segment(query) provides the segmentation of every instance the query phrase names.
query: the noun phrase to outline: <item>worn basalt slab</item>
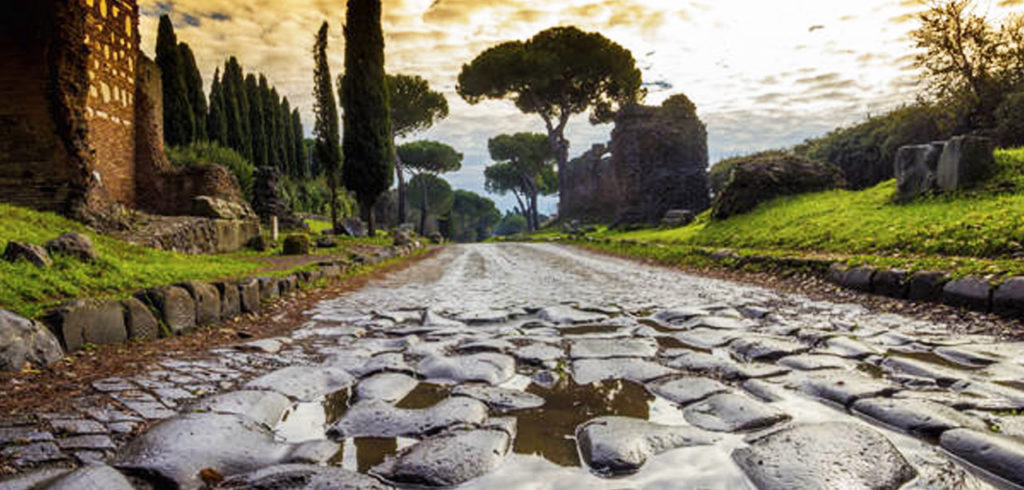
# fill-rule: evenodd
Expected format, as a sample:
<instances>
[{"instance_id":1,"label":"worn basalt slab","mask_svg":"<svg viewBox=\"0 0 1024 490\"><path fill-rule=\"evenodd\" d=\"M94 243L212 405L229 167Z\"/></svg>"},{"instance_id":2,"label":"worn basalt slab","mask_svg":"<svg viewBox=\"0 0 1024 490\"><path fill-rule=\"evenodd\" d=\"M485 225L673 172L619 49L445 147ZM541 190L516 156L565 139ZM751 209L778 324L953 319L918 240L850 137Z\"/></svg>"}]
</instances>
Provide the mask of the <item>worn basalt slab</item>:
<instances>
[{"instance_id":1,"label":"worn basalt slab","mask_svg":"<svg viewBox=\"0 0 1024 490\"><path fill-rule=\"evenodd\" d=\"M357 401L378 400L390 403L398 402L404 398L419 384L418 380L406 374L390 372L382 372L362 379L356 387L355 393Z\"/></svg>"},{"instance_id":2,"label":"worn basalt slab","mask_svg":"<svg viewBox=\"0 0 1024 490\"><path fill-rule=\"evenodd\" d=\"M606 314L590 311L582 311L567 305L560 305L545 308L539 311L538 316L540 320L555 324L577 324L599 322L608 318Z\"/></svg>"},{"instance_id":3,"label":"worn basalt slab","mask_svg":"<svg viewBox=\"0 0 1024 490\"><path fill-rule=\"evenodd\" d=\"M585 339L573 340L569 345L569 354L571 358L576 359L594 358L596 359L622 357L654 357L658 352L658 343L652 339L605 339Z\"/></svg>"},{"instance_id":4,"label":"worn basalt slab","mask_svg":"<svg viewBox=\"0 0 1024 490\"><path fill-rule=\"evenodd\" d=\"M824 399L844 406L848 406L855 401L864 398L870 398L888 395L897 391L897 387L889 383L852 372L836 370L824 370L826 371L794 372L786 378L786 385L812 396Z\"/></svg>"},{"instance_id":5,"label":"worn basalt slab","mask_svg":"<svg viewBox=\"0 0 1024 490\"><path fill-rule=\"evenodd\" d=\"M243 390L230 392L203 399L197 402L190 409L194 411L241 415L268 426L273 426L278 423L285 412L293 403L282 394L272 391Z\"/></svg>"},{"instance_id":6,"label":"worn basalt slab","mask_svg":"<svg viewBox=\"0 0 1024 490\"><path fill-rule=\"evenodd\" d=\"M727 380L742 380L752 378L760 378L781 375L790 371L786 368L779 367L768 364L752 363L741 364L730 359L699 352L681 351L666 363L670 367L712 376Z\"/></svg>"},{"instance_id":7,"label":"worn basalt slab","mask_svg":"<svg viewBox=\"0 0 1024 490\"><path fill-rule=\"evenodd\" d=\"M729 349L740 358L749 361L774 361L786 356L804 353L810 350L809 346L797 341L780 338L756 336L744 336L729 344Z\"/></svg>"},{"instance_id":8,"label":"worn basalt slab","mask_svg":"<svg viewBox=\"0 0 1024 490\"><path fill-rule=\"evenodd\" d=\"M682 406L703 400L709 396L730 391L729 387L713 379L701 377L682 376L668 378L649 383L645 386L650 392Z\"/></svg>"},{"instance_id":9,"label":"worn basalt slab","mask_svg":"<svg viewBox=\"0 0 1024 490\"><path fill-rule=\"evenodd\" d=\"M355 381L349 373L343 370L329 367L292 366L269 373L246 383L245 388L256 390L271 390L282 394L290 398L303 401L313 401L328 394L351 387Z\"/></svg>"},{"instance_id":10,"label":"worn basalt slab","mask_svg":"<svg viewBox=\"0 0 1024 490\"><path fill-rule=\"evenodd\" d=\"M1024 444L1019 440L995 434L991 434L969 429L953 429L943 433L940 440L941 446L948 451L972 463L1015 484L1024 486Z\"/></svg>"},{"instance_id":11,"label":"worn basalt slab","mask_svg":"<svg viewBox=\"0 0 1024 490\"><path fill-rule=\"evenodd\" d=\"M276 442L270 430L248 418L237 415L203 413L182 415L157 424L122 448L111 463L120 470L157 486L187 489L198 489L204 485L199 472L205 469L211 469L224 476L248 472L283 462L293 448L288 445Z\"/></svg>"},{"instance_id":12,"label":"worn basalt slab","mask_svg":"<svg viewBox=\"0 0 1024 490\"><path fill-rule=\"evenodd\" d=\"M131 490L135 488L121 472L104 464L95 463L86 465L54 480L45 486L46 490Z\"/></svg>"},{"instance_id":13,"label":"worn basalt slab","mask_svg":"<svg viewBox=\"0 0 1024 490\"><path fill-rule=\"evenodd\" d=\"M851 410L889 425L919 436L929 438L937 438L944 432L951 429L965 427L979 429L985 428L983 423L978 419L971 417L940 403L917 399L899 399L872 398L859 400L853 403Z\"/></svg>"},{"instance_id":14,"label":"worn basalt slab","mask_svg":"<svg viewBox=\"0 0 1024 490\"><path fill-rule=\"evenodd\" d=\"M661 425L635 418L612 416L591 419L576 430L576 438L580 453L584 461L591 469L599 474L608 476L635 473L654 455L673 449L684 447L708 445L715 443L716 437L693 427Z\"/></svg>"},{"instance_id":15,"label":"worn basalt slab","mask_svg":"<svg viewBox=\"0 0 1024 490\"><path fill-rule=\"evenodd\" d=\"M889 440L876 431L855 423L832 422L812 425L800 425L775 432L751 442L749 447L738 448L732 452L733 459L744 471L757 488L764 490L786 490L800 488L843 489L895 489L914 478L917 472Z\"/></svg>"},{"instance_id":16,"label":"worn basalt slab","mask_svg":"<svg viewBox=\"0 0 1024 490\"><path fill-rule=\"evenodd\" d=\"M369 476L332 466L323 466L308 464L285 464L265 468L249 473L229 478L217 487L229 489L278 490L305 489L332 490L384 490L394 488Z\"/></svg>"},{"instance_id":17,"label":"worn basalt slab","mask_svg":"<svg viewBox=\"0 0 1024 490\"><path fill-rule=\"evenodd\" d=\"M790 419L790 416L768 404L762 403L742 394L734 393L720 393L686 407L683 413L687 421L693 425L709 431L724 432L748 431L766 428Z\"/></svg>"},{"instance_id":18,"label":"worn basalt slab","mask_svg":"<svg viewBox=\"0 0 1024 490\"><path fill-rule=\"evenodd\" d=\"M466 396L484 402L493 410L502 411L510 411L541 407L546 403L542 397L524 391L507 388L496 387L484 384L473 384L460 385L453 389L452 396Z\"/></svg>"},{"instance_id":19,"label":"worn basalt slab","mask_svg":"<svg viewBox=\"0 0 1024 490\"><path fill-rule=\"evenodd\" d=\"M487 418L488 408L483 402L467 397L451 397L431 407L422 409L403 409L379 400L359 402L352 406L339 421L328 430L327 435L335 440L351 437L389 437L422 436L459 424L480 424Z\"/></svg>"},{"instance_id":20,"label":"worn basalt slab","mask_svg":"<svg viewBox=\"0 0 1024 490\"><path fill-rule=\"evenodd\" d=\"M466 356L447 357L436 355L428 356L418 363L416 370L420 375L428 379L455 382L480 381L495 385L503 383L512 377L515 372L515 360L510 356L492 353L482 353Z\"/></svg>"},{"instance_id":21,"label":"worn basalt slab","mask_svg":"<svg viewBox=\"0 0 1024 490\"><path fill-rule=\"evenodd\" d=\"M383 463L374 467L371 472L392 482L429 487L453 487L477 478L498 468L504 460L512 445L512 436L509 432L495 428L453 430L429 438L389 458Z\"/></svg>"},{"instance_id":22,"label":"worn basalt slab","mask_svg":"<svg viewBox=\"0 0 1024 490\"><path fill-rule=\"evenodd\" d=\"M582 359L571 362L573 380L578 384L584 385L608 379L624 379L639 383L644 383L665 376L678 373L678 371L647 360L635 358L617 358L613 359Z\"/></svg>"}]
</instances>

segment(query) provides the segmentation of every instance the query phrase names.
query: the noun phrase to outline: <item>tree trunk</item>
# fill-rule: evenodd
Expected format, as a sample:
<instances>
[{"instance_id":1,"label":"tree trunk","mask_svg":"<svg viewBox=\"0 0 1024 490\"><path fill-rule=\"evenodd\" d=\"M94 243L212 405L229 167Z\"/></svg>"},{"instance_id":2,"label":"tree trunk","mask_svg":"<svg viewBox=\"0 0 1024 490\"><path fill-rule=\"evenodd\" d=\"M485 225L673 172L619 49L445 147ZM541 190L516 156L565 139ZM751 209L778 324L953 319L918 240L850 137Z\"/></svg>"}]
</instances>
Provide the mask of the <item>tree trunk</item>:
<instances>
[{"instance_id":1,"label":"tree trunk","mask_svg":"<svg viewBox=\"0 0 1024 490\"><path fill-rule=\"evenodd\" d=\"M404 172L401 161L396 152L396 175L398 183L398 225L404 224L407 220L406 197L407 193L406 184L404 176Z\"/></svg>"},{"instance_id":2,"label":"tree trunk","mask_svg":"<svg viewBox=\"0 0 1024 490\"><path fill-rule=\"evenodd\" d=\"M373 212L374 202L364 201L360 203L361 218L367 225L367 237L376 237L376 229Z\"/></svg>"},{"instance_id":3,"label":"tree trunk","mask_svg":"<svg viewBox=\"0 0 1024 490\"><path fill-rule=\"evenodd\" d=\"M570 203L565 199L564 190L568 188L565 181L566 169L569 158L568 154L569 146L564 136L564 124L558 128L554 128L549 122L548 127L548 134L550 143L553 151L556 157L559 183L559 198L558 211L559 221L561 221L565 210L570 207Z\"/></svg>"},{"instance_id":4,"label":"tree trunk","mask_svg":"<svg viewBox=\"0 0 1024 490\"><path fill-rule=\"evenodd\" d=\"M428 205L428 189L426 179L421 179L422 198L421 205L421 213L419 231L420 236L426 236L426 229Z\"/></svg>"},{"instance_id":5,"label":"tree trunk","mask_svg":"<svg viewBox=\"0 0 1024 490\"><path fill-rule=\"evenodd\" d=\"M336 179L329 175L328 179L328 183L330 191L330 213L332 228L335 234L341 233L341 229L338 218L337 199L337 186Z\"/></svg>"}]
</instances>

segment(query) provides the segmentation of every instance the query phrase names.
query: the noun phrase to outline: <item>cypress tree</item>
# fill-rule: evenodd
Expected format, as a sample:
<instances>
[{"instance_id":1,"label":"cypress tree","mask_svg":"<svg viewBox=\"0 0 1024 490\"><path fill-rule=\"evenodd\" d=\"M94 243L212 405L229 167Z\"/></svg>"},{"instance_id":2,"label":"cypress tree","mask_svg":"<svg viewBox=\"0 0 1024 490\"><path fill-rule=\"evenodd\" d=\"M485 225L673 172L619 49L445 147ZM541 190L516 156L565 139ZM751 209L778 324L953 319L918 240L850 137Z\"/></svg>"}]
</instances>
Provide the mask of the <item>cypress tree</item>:
<instances>
[{"instance_id":1,"label":"cypress tree","mask_svg":"<svg viewBox=\"0 0 1024 490\"><path fill-rule=\"evenodd\" d=\"M226 63L224 75L222 79L223 100L227 117L229 146L251 161L253 156L251 139L248 132L249 116L248 104L245 92L241 68L236 58L232 57Z\"/></svg>"},{"instance_id":2,"label":"cypress tree","mask_svg":"<svg viewBox=\"0 0 1024 490\"><path fill-rule=\"evenodd\" d=\"M284 111L282 100L275 88L272 88L271 91L274 102L274 121L275 137L274 135L275 146L274 150L281 169L293 176L294 172L288 161L286 148L288 147L286 136L289 132L287 130L287 121L288 113Z\"/></svg>"},{"instance_id":3,"label":"cypress tree","mask_svg":"<svg viewBox=\"0 0 1024 490\"><path fill-rule=\"evenodd\" d=\"M274 106L268 81L264 74L260 74L257 94L261 108L262 115L261 128L260 133L254 133L254 152L258 147L261 151L265 151L264 158L265 165L272 166L281 170L274 153L274 137L276 133L274 113ZM255 138L257 134L262 136L262 143L256 145Z\"/></svg>"},{"instance_id":4,"label":"cypress tree","mask_svg":"<svg viewBox=\"0 0 1024 490\"><path fill-rule=\"evenodd\" d=\"M324 171L330 192L330 211L333 228L336 232L340 231L338 216L337 184L342 162L342 153L339 141L339 122L337 106L335 102L331 75L326 51L328 47L328 23L325 21L319 30L314 48L314 111L316 116L314 129L315 143L314 147L315 157Z\"/></svg>"},{"instance_id":5,"label":"cypress tree","mask_svg":"<svg viewBox=\"0 0 1024 490\"><path fill-rule=\"evenodd\" d=\"M255 166L259 167L271 164L268 159L266 130L265 129L265 109L262 96L261 96L259 84L255 75L250 74L245 77L245 91L249 104L249 125L253 156L253 162Z\"/></svg>"},{"instance_id":6,"label":"cypress tree","mask_svg":"<svg viewBox=\"0 0 1024 490\"><path fill-rule=\"evenodd\" d=\"M187 43L182 42L178 44L186 91L190 104L194 124L192 141L203 140L207 139L207 130L206 126L208 111L203 82L201 74L197 66L194 54Z\"/></svg>"},{"instance_id":7,"label":"cypress tree","mask_svg":"<svg viewBox=\"0 0 1024 490\"><path fill-rule=\"evenodd\" d=\"M291 127L291 111L290 104L287 97L283 97L280 109L278 123L283 136L280 141L283 150L284 166L289 169L289 173L294 176L298 176L297 168L294 163L294 147L292 139L294 134Z\"/></svg>"},{"instance_id":8,"label":"cypress tree","mask_svg":"<svg viewBox=\"0 0 1024 490\"><path fill-rule=\"evenodd\" d=\"M218 68L212 83L209 103L210 107L207 122L207 136L210 141L214 141L223 146L228 146L228 125L222 83L220 79L220 73Z\"/></svg>"},{"instance_id":9,"label":"cypress tree","mask_svg":"<svg viewBox=\"0 0 1024 490\"><path fill-rule=\"evenodd\" d=\"M168 15L162 15L159 22L156 51L156 62L160 68L163 88L163 107L165 140L168 145L183 145L191 142L195 134L195 125L193 113L187 92L181 56L173 26Z\"/></svg>"},{"instance_id":10,"label":"cypress tree","mask_svg":"<svg viewBox=\"0 0 1024 490\"><path fill-rule=\"evenodd\" d=\"M381 0L348 0L347 9L345 74L341 81L340 94L344 116L344 128L343 151L347 159L347 169L343 175L346 187L355 193L371 236L376 232L372 209L379 196L391 186L393 177L394 153L390 117L390 112L384 67L384 41L381 23Z\"/></svg>"},{"instance_id":11,"label":"cypress tree","mask_svg":"<svg viewBox=\"0 0 1024 490\"><path fill-rule=\"evenodd\" d=\"M314 178L317 177L308 164L308 159L304 137L304 132L299 112L297 108L292 111L291 117L292 143L293 147L294 163L297 169L297 174L303 178L307 176Z\"/></svg>"}]
</instances>

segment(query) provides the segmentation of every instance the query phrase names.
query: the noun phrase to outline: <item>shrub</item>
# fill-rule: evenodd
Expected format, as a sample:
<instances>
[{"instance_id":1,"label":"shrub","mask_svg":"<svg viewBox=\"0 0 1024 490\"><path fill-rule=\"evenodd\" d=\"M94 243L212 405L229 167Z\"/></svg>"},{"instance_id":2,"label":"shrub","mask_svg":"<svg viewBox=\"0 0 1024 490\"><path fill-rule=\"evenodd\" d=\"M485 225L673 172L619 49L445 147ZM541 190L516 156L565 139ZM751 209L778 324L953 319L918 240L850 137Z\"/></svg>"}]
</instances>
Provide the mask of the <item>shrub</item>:
<instances>
[{"instance_id":1,"label":"shrub","mask_svg":"<svg viewBox=\"0 0 1024 490\"><path fill-rule=\"evenodd\" d=\"M515 214L507 214L499 223L493 233L498 236L513 236L527 231L527 221L525 217Z\"/></svg>"},{"instance_id":2,"label":"shrub","mask_svg":"<svg viewBox=\"0 0 1024 490\"><path fill-rule=\"evenodd\" d=\"M254 165L234 150L211 142L197 142L184 146L171 147L167 149L167 157L173 165L183 167L206 164L215 164L223 166L234 174L246 199L251 202L252 196Z\"/></svg>"},{"instance_id":3,"label":"shrub","mask_svg":"<svg viewBox=\"0 0 1024 490\"><path fill-rule=\"evenodd\" d=\"M325 177L321 176L315 179L297 179L286 177L280 183L282 194L290 209L298 213L306 213L324 216L330 214L330 192ZM354 216L358 210L357 204L351 194L340 188L337 196L339 217L345 217Z\"/></svg>"},{"instance_id":4,"label":"shrub","mask_svg":"<svg viewBox=\"0 0 1024 490\"><path fill-rule=\"evenodd\" d=\"M737 163L742 161L747 157L735 157L722 160L712 166L709 172L709 180L712 191L715 196L719 195L725 188Z\"/></svg>"},{"instance_id":5,"label":"shrub","mask_svg":"<svg viewBox=\"0 0 1024 490\"><path fill-rule=\"evenodd\" d=\"M827 190L843 186L843 180L839 170L830 164L783 152L767 152L739 159L735 162L731 177L724 190L716 196L713 206L712 215L716 220L751 211L759 204L781 196L793 195Z\"/></svg>"},{"instance_id":6,"label":"shrub","mask_svg":"<svg viewBox=\"0 0 1024 490\"><path fill-rule=\"evenodd\" d=\"M310 248L311 246L309 237L304 234L293 234L286 237L283 243L283 255L306 255L310 253Z\"/></svg>"},{"instance_id":7,"label":"shrub","mask_svg":"<svg viewBox=\"0 0 1024 490\"><path fill-rule=\"evenodd\" d=\"M1024 91L1013 93L1008 95L1000 105L996 112L996 118L998 142L1001 147L1008 147L1024 145Z\"/></svg>"}]
</instances>

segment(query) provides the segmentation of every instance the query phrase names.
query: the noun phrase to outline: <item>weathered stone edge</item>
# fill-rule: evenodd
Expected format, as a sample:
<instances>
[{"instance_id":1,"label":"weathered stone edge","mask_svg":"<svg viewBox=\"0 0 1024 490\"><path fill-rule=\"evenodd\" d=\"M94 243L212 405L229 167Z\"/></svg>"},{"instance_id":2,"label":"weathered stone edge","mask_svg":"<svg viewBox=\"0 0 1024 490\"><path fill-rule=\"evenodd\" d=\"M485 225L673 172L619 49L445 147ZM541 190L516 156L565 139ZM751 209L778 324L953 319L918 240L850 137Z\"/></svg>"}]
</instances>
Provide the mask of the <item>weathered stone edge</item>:
<instances>
[{"instance_id":1,"label":"weathered stone edge","mask_svg":"<svg viewBox=\"0 0 1024 490\"><path fill-rule=\"evenodd\" d=\"M81 349L86 342L98 344L119 344L126 340L148 340L155 336L136 334L128 324L132 322L130 312L124 301L84 299L76 299L58 305L41 318L41 322L58 340L65 354ZM309 287L320 279L335 280L356 267L381 263L385 261L410 255L421 247L415 244L388 248L371 255L352 254L351 260L320 261L315 269L295 272L282 277L256 277L235 281L218 281L207 283L197 283L208 285L218 292L222 303L232 293L223 286L232 287L242 295L255 282L260 290L260 301L241 306L239 314L221 314L216 321L207 325L227 321L242 315L258 311L268 299L281 297ZM67 339L68 334L62 319L68 318L68 312L79 308L88 309L90 314L98 310L125 316L125 323L111 326L109 321L101 325L84 324L75 330L77 339ZM166 337L174 335L164 322L165 314L157 305L147 301L145 305L159 325L159 337ZM109 320L110 315L89 314L78 317L87 322L92 318ZM124 335L108 335L112 327L120 331ZM146 290L175 287L180 287L180 284L154 287ZM145 297L144 290L132 295L133 298ZM91 331L103 333L90 336ZM105 343L102 339L110 339L115 341ZM192 309L197 308L193 302Z\"/></svg>"},{"instance_id":2,"label":"weathered stone edge","mask_svg":"<svg viewBox=\"0 0 1024 490\"><path fill-rule=\"evenodd\" d=\"M974 276L955 278L946 273L938 271L920 271L913 273L900 269L879 269L868 267L851 267L841 262L835 262L825 259L803 258L785 258L756 255L741 255L729 249L716 250L695 248L694 253L704 256L716 262L731 262L733 266L754 265L766 265L788 269L798 269L824 276L826 280L843 288L890 298L944 304L948 306L1013 318L1024 318L1024 276L1012 277L997 285L982 277ZM592 237L583 237L568 241L595 244L611 244L616 243L646 247L666 247L666 245L627 240L596 239Z\"/></svg>"}]
</instances>

